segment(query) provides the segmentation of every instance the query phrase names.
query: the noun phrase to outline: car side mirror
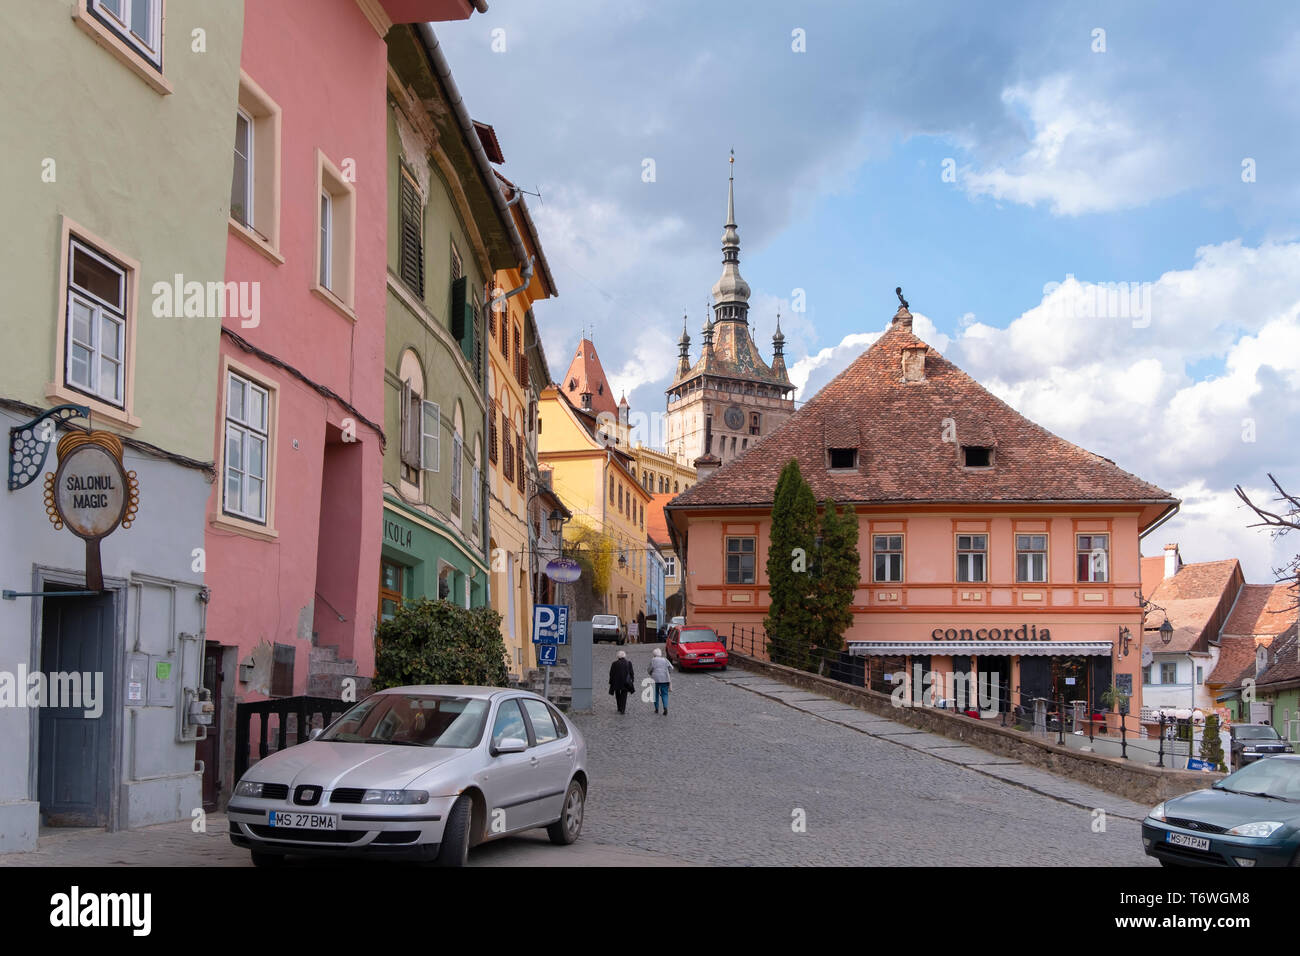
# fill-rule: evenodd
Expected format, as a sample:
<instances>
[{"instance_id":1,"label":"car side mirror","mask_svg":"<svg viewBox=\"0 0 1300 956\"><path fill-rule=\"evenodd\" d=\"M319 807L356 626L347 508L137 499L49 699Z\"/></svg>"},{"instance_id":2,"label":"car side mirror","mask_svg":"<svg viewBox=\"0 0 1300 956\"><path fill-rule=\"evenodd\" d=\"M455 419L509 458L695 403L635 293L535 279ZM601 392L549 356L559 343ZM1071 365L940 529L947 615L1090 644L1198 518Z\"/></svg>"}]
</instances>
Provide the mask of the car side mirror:
<instances>
[{"instance_id":1,"label":"car side mirror","mask_svg":"<svg viewBox=\"0 0 1300 956\"><path fill-rule=\"evenodd\" d=\"M492 746L493 756L514 753L521 753L527 750L528 745L526 741L522 739L514 737L503 737Z\"/></svg>"}]
</instances>

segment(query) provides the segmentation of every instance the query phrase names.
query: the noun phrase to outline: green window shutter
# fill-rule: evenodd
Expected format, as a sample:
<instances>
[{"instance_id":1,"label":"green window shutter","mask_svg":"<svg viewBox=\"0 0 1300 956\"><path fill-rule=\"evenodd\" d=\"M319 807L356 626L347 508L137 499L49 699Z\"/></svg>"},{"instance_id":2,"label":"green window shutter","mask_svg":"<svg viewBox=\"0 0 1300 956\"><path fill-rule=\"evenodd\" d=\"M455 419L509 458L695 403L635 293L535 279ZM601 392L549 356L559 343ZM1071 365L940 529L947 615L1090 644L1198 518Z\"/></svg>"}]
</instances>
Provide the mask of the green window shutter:
<instances>
[{"instance_id":1,"label":"green window shutter","mask_svg":"<svg viewBox=\"0 0 1300 956\"><path fill-rule=\"evenodd\" d=\"M413 178L406 168L402 166L399 193L399 274L410 289L422 297L424 293L423 228L423 202Z\"/></svg>"},{"instance_id":2,"label":"green window shutter","mask_svg":"<svg viewBox=\"0 0 1300 956\"><path fill-rule=\"evenodd\" d=\"M462 276L452 283L451 330L453 335L459 342L466 361L472 365L475 360L475 318L473 306L468 297L467 277Z\"/></svg>"}]
</instances>

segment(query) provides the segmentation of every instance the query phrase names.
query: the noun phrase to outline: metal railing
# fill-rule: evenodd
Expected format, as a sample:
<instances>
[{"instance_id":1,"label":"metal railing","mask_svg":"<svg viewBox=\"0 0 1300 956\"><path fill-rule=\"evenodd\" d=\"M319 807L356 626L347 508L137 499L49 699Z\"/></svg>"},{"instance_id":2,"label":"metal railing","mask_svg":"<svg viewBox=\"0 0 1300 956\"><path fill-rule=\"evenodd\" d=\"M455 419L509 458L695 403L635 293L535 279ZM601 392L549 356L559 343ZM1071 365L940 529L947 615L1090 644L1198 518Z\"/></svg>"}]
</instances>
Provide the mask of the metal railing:
<instances>
[{"instance_id":1,"label":"metal railing","mask_svg":"<svg viewBox=\"0 0 1300 956\"><path fill-rule=\"evenodd\" d=\"M310 696L299 696L236 704L235 781L239 780L254 761L250 760L251 728L253 716L258 717L257 760L263 759L271 753L307 741L313 727L323 727L354 704L329 698ZM270 745L273 734L275 746Z\"/></svg>"}]
</instances>

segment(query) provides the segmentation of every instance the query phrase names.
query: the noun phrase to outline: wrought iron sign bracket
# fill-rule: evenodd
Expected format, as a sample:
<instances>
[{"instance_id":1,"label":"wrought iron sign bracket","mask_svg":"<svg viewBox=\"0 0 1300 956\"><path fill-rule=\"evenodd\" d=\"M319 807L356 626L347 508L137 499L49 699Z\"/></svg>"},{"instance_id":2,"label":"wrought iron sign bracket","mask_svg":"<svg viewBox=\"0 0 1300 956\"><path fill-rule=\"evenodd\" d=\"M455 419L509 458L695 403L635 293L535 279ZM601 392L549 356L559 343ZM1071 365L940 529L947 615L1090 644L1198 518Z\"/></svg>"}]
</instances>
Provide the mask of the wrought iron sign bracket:
<instances>
[{"instance_id":1,"label":"wrought iron sign bracket","mask_svg":"<svg viewBox=\"0 0 1300 956\"><path fill-rule=\"evenodd\" d=\"M29 422L11 427L9 437L8 490L12 492L31 484L43 470L50 448L54 443L57 426L78 417L90 420L90 409L86 405L64 404L49 409Z\"/></svg>"}]
</instances>

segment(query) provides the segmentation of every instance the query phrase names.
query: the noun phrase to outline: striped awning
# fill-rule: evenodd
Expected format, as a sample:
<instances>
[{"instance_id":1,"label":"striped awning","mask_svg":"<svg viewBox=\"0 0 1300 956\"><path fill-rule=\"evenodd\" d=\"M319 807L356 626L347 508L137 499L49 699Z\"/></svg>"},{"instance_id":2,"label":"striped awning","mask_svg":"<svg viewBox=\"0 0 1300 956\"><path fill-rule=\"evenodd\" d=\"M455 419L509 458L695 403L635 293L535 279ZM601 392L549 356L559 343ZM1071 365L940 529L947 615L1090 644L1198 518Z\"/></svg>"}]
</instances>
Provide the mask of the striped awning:
<instances>
[{"instance_id":1,"label":"striped awning","mask_svg":"<svg viewBox=\"0 0 1300 956\"><path fill-rule=\"evenodd\" d=\"M849 641L846 648L851 656L981 655L1016 656L1067 656L1112 655L1113 644L1109 641L1058 642L1054 641L1013 641L986 642L940 641L915 642Z\"/></svg>"}]
</instances>

